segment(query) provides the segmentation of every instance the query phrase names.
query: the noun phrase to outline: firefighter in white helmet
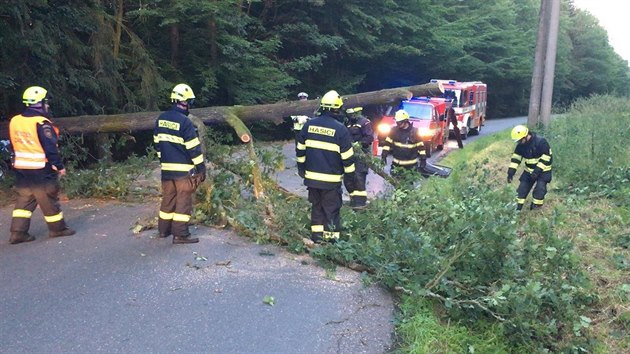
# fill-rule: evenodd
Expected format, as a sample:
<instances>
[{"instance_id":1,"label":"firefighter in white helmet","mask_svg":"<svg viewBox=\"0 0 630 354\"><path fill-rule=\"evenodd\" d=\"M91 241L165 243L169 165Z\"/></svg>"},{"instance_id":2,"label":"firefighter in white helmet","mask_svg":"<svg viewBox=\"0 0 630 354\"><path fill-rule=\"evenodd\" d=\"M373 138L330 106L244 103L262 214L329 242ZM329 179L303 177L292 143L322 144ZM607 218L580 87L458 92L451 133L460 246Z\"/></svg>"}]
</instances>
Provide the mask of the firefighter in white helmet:
<instances>
[{"instance_id":1,"label":"firefighter in white helmet","mask_svg":"<svg viewBox=\"0 0 630 354\"><path fill-rule=\"evenodd\" d=\"M13 117L10 122L9 131L10 139L14 154L13 167L16 173L16 189L18 196L12 216L10 244L32 241L36 238L28 233L32 214L36 207L40 206L49 230L49 237L71 236L76 232L67 226L60 207L58 195L60 191L59 177L65 175L66 171L58 149L59 130L53 125L49 108L47 90L39 86L33 86L26 89L23 94L23 102L27 107L22 114Z\"/></svg>"},{"instance_id":2,"label":"firefighter in white helmet","mask_svg":"<svg viewBox=\"0 0 630 354\"><path fill-rule=\"evenodd\" d=\"M388 155L391 154L393 158L392 163L392 175L396 174L397 170L404 169L412 170L410 169L420 170L424 169L426 165L426 151L422 140L416 128L414 128L409 120L409 115L405 110L401 109L395 113L396 126L391 129L385 141L382 152L382 161L386 165Z\"/></svg>"},{"instance_id":3,"label":"firefighter in white helmet","mask_svg":"<svg viewBox=\"0 0 630 354\"><path fill-rule=\"evenodd\" d=\"M193 204L192 196L199 184L206 179L206 168L200 142L197 131L188 116L195 97L192 87L182 83L175 86L171 93L170 98L173 105L169 110L161 114L156 120L154 130L154 141L161 165L161 176L162 198L159 214L158 225L159 237L164 238L173 235L173 244L197 243L200 239L191 237L188 226L191 217Z\"/></svg>"},{"instance_id":4,"label":"firefighter in white helmet","mask_svg":"<svg viewBox=\"0 0 630 354\"><path fill-rule=\"evenodd\" d=\"M522 210L526 198L533 186L531 209L542 208L547 191L547 184L551 182L552 178L552 164L553 158L551 149L546 139L532 132L525 125L516 125L511 132L511 137L517 144L511 158L507 176L508 183L511 183L518 167L522 161L525 161L524 170L519 179L520 183L517 189L517 210Z\"/></svg>"},{"instance_id":5,"label":"firefighter in white helmet","mask_svg":"<svg viewBox=\"0 0 630 354\"><path fill-rule=\"evenodd\" d=\"M333 242L339 239L341 226L340 210L342 205L342 195L341 186L344 175L348 175L349 184L345 186L351 194L354 190L355 168L351 135L346 127L341 123L343 116L341 111L343 104L342 99L336 91L330 91L322 97L320 104L320 115L307 121L298 135L298 140L296 148L298 171L308 189L308 200L312 203L311 216L311 239L317 243L324 241Z\"/></svg>"},{"instance_id":6,"label":"firefighter in white helmet","mask_svg":"<svg viewBox=\"0 0 630 354\"><path fill-rule=\"evenodd\" d=\"M295 142L297 145L297 135L301 130L304 125L308 119L310 119L308 116L304 115L292 115L291 119L293 123L293 127ZM304 92L300 92L297 96L299 101L307 101L308 97L308 94Z\"/></svg>"}]
</instances>

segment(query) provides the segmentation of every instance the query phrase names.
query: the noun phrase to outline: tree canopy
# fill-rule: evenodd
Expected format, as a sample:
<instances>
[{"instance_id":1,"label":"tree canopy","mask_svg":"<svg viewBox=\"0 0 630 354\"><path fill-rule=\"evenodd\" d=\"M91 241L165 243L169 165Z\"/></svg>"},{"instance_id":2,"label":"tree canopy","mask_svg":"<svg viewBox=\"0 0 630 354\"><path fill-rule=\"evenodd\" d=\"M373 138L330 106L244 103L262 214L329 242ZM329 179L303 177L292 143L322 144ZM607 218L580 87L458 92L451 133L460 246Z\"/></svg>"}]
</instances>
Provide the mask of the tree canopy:
<instances>
[{"instance_id":1,"label":"tree canopy","mask_svg":"<svg viewBox=\"0 0 630 354\"><path fill-rule=\"evenodd\" d=\"M26 87L37 84L48 88L52 96L54 113L58 116L108 114L164 109L168 102L168 92L174 83L185 82L195 88L198 106L262 104L294 99L297 92L306 91L314 98L333 88L345 94L424 83L433 78L483 81L489 84L489 117L524 114L527 109L540 0L177 0L85 0L7 0L0 10L0 116L6 118L21 111L21 94ZM627 94L630 89L628 63L615 53L608 41L607 34L592 15L574 7L571 0L563 0L554 103L564 106L579 97L605 93Z\"/></svg>"}]
</instances>

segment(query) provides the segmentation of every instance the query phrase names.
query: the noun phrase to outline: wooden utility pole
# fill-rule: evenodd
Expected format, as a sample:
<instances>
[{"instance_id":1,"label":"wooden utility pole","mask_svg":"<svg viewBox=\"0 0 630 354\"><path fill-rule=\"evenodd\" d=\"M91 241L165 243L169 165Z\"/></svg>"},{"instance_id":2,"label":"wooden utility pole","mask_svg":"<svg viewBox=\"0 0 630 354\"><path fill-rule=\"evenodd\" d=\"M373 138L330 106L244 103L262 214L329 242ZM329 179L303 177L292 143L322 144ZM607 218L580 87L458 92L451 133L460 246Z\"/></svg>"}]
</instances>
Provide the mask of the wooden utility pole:
<instances>
[{"instance_id":1,"label":"wooden utility pole","mask_svg":"<svg viewBox=\"0 0 630 354\"><path fill-rule=\"evenodd\" d=\"M551 112L557 46L557 42L559 22L560 0L541 0L540 17L532 78L532 83L530 97L528 119L528 126L533 127L541 123L545 126L549 124Z\"/></svg>"},{"instance_id":2,"label":"wooden utility pole","mask_svg":"<svg viewBox=\"0 0 630 354\"><path fill-rule=\"evenodd\" d=\"M551 113L553 90L555 74L555 70L557 47L557 42L559 26L560 0L548 0L551 1L549 19L549 28L545 64L543 82L540 115L540 120L543 126L547 127L550 121Z\"/></svg>"},{"instance_id":3,"label":"wooden utility pole","mask_svg":"<svg viewBox=\"0 0 630 354\"><path fill-rule=\"evenodd\" d=\"M528 126L533 127L538 124L540 112L540 101L542 92L542 88L544 65L544 59L547 45L548 19L548 1L542 0L540 6L539 23L537 37L537 43L535 49L534 65L533 69L529 102L528 120L527 121Z\"/></svg>"}]
</instances>

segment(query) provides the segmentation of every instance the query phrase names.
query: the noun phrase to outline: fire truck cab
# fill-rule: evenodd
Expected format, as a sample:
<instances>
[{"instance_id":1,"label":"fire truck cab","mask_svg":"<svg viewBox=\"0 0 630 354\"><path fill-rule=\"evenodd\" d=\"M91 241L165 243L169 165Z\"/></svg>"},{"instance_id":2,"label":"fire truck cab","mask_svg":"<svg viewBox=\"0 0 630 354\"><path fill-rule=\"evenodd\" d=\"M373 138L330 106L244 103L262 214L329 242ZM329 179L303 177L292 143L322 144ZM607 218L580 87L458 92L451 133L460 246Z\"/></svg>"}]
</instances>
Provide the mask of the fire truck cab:
<instances>
[{"instance_id":1,"label":"fire truck cab","mask_svg":"<svg viewBox=\"0 0 630 354\"><path fill-rule=\"evenodd\" d=\"M400 105L389 106L376 128L376 144L382 146L391 129L396 125L394 115L397 110L403 109L409 113L411 124L418 129L418 134L422 137L428 157L436 150L442 150L448 138L449 132L449 127L446 115L451 106L451 102L449 99L433 97L415 97L408 100L401 101Z\"/></svg>"},{"instance_id":2,"label":"fire truck cab","mask_svg":"<svg viewBox=\"0 0 630 354\"><path fill-rule=\"evenodd\" d=\"M455 128L459 129L461 134L462 139L466 139L469 134L474 135L478 135L486 119L487 93L487 85L481 81L467 82L460 82L453 80L446 80L432 79L432 83L441 82L444 88L444 93L441 97L452 100L454 111L458 121L457 128L450 124L449 127L450 132L453 132Z\"/></svg>"}]
</instances>

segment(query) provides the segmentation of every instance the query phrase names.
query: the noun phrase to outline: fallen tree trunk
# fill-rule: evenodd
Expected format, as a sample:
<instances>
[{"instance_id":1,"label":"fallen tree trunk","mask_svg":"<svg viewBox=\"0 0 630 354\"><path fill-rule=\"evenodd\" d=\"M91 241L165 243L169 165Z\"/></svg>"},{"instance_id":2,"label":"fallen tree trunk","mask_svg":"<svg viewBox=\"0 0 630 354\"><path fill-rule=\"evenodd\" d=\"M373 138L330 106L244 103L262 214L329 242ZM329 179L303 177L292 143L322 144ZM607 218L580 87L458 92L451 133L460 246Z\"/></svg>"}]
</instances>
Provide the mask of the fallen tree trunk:
<instances>
[{"instance_id":1,"label":"fallen tree trunk","mask_svg":"<svg viewBox=\"0 0 630 354\"><path fill-rule=\"evenodd\" d=\"M277 124L282 123L284 118L293 115L311 115L319 107L319 100L282 102L273 104L246 106L218 106L192 109L191 113L198 117L206 124L226 124L232 117L237 117L246 124L262 121L268 121ZM110 133L119 133L152 130L156 117L162 112L139 112L137 113L125 113L110 115L97 115L54 118L54 122L63 131L71 134ZM415 96L438 95L445 91L440 83L428 83L426 84L407 87L388 89L343 96L345 106L350 107L389 104ZM0 136L7 137L7 122L3 122L0 126ZM252 137L237 131L239 138L245 142Z\"/></svg>"}]
</instances>

